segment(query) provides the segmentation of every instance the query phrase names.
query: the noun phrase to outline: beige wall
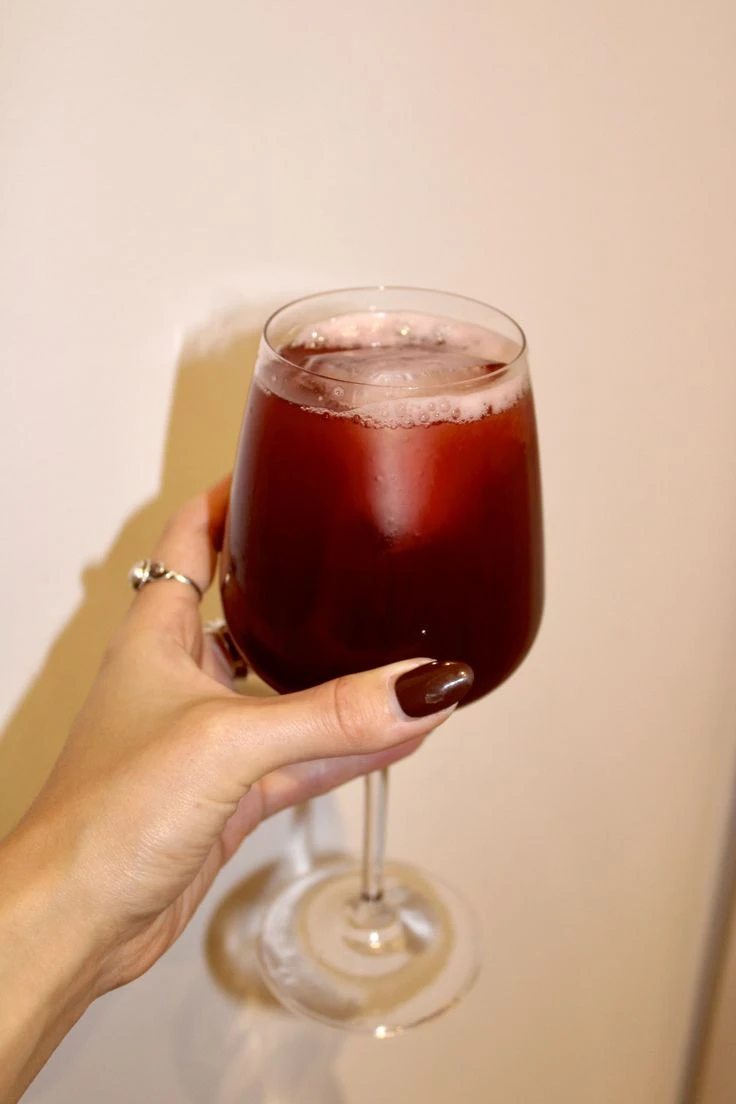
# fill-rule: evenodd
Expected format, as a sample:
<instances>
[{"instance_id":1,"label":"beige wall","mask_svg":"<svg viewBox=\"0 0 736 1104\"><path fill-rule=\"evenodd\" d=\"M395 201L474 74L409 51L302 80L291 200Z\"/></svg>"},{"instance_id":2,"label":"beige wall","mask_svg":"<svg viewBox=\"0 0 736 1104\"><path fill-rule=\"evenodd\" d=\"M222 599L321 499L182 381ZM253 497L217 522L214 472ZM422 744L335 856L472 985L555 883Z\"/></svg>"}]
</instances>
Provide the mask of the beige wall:
<instances>
[{"instance_id":1,"label":"beige wall","mask_svg":"<svg viewBox=\"0 0 736 1104\"><path fill-rule=\"evenodd\" d=\"M0 828L9 828L40 784L89 681L102 643L127 601L124 576L176 501L229 466L256 328L268 307L297 291L373 280L443 286L493 301L518 316L530 335L544 454L549 563L547 619L533 655L512 683L455 721L395 777L391 849L454 879L484 917L485 972L473 996L446 1020L382 1047L285 1018L262 998L242 963L270 863L288 846L297 865L303 857L288 818L267 826L233 863L187 936L148 977L94 1009L28 1095L31 1102L128 1101L358 1104L410 1100L543 1104L668 1104L676 1100L728 800L736 720L733 698L736 522L736 310L733 5L729 0L560 0L407 0L356 5L335 0L209 0L5 0L0 5L0 324L4 640L0 682L7 727L0 743ZM311 829L327 849L357 845L358 790L319 803Z\"/></svg>"}]
</instances>

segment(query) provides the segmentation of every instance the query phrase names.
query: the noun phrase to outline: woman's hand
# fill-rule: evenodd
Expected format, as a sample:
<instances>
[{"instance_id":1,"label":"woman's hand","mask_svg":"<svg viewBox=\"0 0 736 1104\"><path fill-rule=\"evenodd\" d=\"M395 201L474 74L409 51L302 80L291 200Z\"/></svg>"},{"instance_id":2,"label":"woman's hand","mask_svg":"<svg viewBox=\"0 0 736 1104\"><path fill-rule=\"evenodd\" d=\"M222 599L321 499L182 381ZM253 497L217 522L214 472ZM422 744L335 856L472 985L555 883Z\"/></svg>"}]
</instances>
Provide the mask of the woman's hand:
<instances>
[{"instance_id":1,"label":"woman's hand","mask_svg":"<svg viewBox=\"0 0 736 1104\"><path fill-rule=\"evenodd\" d=\"M0 907L0 949L6 932L18 935L19 975L29 980L22 961L45 936L62 948L64 931L70 933L70 961L83 990L62 1022L29 1033L25 1066L32 1072L93 997L143 974L182 932L221 867L263 818L368 771L383 767L410 753L446 717L471 686L472 672L458 664L435 664L419 659L340 679L308 691L264 700L234 693L229 668L217 644L202 633L196 589L176 581L150 582L136 595L127 618L109 646L96 681L47 785L21 825L0 848L0 874L6 888L4 908ZM229 488L228 480L183 507L164 531L154 558L195 580L203 590L211 584L223 532ZM0 1057L0 1067L10 1068L1 1044L3 1002L12 999L14 968L0 953Z\"/></svg>"}]
</instances>

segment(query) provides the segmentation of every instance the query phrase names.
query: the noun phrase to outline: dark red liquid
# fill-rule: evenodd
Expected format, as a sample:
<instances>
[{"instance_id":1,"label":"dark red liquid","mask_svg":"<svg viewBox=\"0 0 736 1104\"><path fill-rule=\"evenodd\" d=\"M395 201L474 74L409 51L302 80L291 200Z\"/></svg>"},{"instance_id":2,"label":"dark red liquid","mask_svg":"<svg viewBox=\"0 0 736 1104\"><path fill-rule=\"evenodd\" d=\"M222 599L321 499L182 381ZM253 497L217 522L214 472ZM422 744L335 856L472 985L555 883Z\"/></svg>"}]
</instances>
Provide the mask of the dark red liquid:
<instances>
[{"instance_id":1,"label":"dark red liquid","mask_svg":"<svg viewBox=\"0 0 736 1104\"><path fill-rule=\"evenodd\" d=\"M543 601L541 508L536 431L532 398L528 387L508 409L471 420L389 427L308 409L265 390L257 380L251 391L235 472L223 566L222 593L225 615L236 642L256 672L280 692L308 687L336 676L414 656L469 661L477 677L469 701L490 692L512 673L530 648L539 624ZM284 351L295 364L307 360L303 348Z\"/></svg>"}]
</instances>

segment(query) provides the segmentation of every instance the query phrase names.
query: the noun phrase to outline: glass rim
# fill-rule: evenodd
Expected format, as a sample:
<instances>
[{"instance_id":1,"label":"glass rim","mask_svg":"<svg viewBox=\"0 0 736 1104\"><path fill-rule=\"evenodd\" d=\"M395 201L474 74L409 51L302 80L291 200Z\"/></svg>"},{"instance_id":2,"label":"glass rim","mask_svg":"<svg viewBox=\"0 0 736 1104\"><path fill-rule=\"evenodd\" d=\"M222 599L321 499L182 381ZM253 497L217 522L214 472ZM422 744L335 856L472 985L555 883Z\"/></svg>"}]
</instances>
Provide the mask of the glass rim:
<instances>
[{"instance_id":1,"label":"glass rim","mask_svg":"<svg viewBox=\"0 0 736 1104\"><path fill-rule=\"evenodd\" d=\"M335 288L300 296L280 306L270 314L263 325L262 338L270 354L282 364L317 378L344 385L345 380L295 363L284 356L273 344L269 335L269 330L274 322L287 311L302 304L336 296L372 292L401 292L439 296L483 308L506 320L517 332L519 339L519 348L511 359L492 370L474 375L468 375L444 385L444 389L450 389L475 383L484 382L488 384L509 371L522 360L527 350L526 334L519 323L508 313L482 300L454 292L408 285L388 285L381 284ZM421 392L436 390L436 385L389 384L366 381L359 381L359 387L374 388L384 391Z\"/></svg>"}]
</instances>

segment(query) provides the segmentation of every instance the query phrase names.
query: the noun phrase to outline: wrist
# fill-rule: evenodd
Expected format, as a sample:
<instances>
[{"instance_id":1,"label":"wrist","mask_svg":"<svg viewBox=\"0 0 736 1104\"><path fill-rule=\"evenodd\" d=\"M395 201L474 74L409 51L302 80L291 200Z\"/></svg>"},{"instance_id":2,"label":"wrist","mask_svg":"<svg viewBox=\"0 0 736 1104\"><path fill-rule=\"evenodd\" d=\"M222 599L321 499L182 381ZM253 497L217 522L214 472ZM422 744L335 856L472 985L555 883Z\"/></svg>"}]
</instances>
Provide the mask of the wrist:
<instances>
[{"instance_id":1,"label":"wrist","mask_svg":"<svg viewBox=\"0 0 736 1104\"><path fill-rule=\"evenodd\" d=\"M97 995L99 952L92 916L80 891L73 847L64 842L65 831L39 820L29 820L0 844L0 1071L0 1100L20 1094L59 1042Z\"/></svg>"},{"instance_id":2,"label":"wrist","mask_svg":"<svg viewBox=\"0 0 736 1104\"><path fill-rule=\"evenodd\" d=\"M0 901L0 920L4 932L11 932L11 942L43 971L74 973L74 991L90 991L90 999L94 999L97 967L103 953L103 930L95 921L95 910L86 893L82 869L84 862L76 833L70 822L59 823L52 817L32 816L22 823L0 845L0 877L3 889Z\"/></svg>"}]
</instances>

